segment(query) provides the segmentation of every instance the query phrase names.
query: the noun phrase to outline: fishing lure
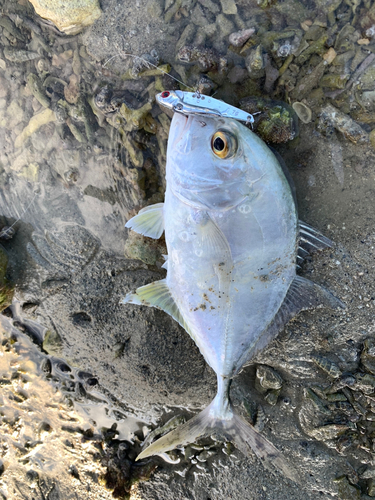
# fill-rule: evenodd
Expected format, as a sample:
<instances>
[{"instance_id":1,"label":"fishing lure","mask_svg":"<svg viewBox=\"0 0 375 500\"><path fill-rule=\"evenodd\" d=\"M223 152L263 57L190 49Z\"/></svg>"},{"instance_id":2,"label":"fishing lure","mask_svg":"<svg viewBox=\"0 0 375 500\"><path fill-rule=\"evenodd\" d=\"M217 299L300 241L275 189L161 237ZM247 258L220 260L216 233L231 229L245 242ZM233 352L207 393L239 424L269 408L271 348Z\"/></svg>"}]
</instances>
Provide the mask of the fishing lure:
<instances>
[{"instance_id":1,"label":"fishing lure","mask_svg":"<svg viewBox=\"0 0 375 500\"><path fill-rule=\"evenodd\" d=\"M203 95L197 92L189 92L177 90L175 91L168 91L166 90L156 95L157 102L163 106L171 110L185 115L198 114L216 116L224 118L231 118L243 122L248 125L252 125L254 122L254 116L222 101L209 96Z\"/></svg>"},{"instance_id":2,"label":"fishing lure","mask_svg":"<svg viewBox=\"0 0 375 500\"><path fill-rule=\"evenodd\" d=\"M186 115L191 114L199 114L223 117L224 118L231 118L243 122L248 125L253 125L254 119L253 115L237 108L222 101L202 94L197 91L193 92L181 91L182 90L170 91L166 90L156 95L156 99L158 103L174 112L178 112ZM104 68L113 58L126 56L143 61L146 67L153 67L162 73L167 75L179 83L185 85L182 81L176 78L144 58L133 54L125 53L112 56L104 65Z\"/></svg>"}]
</instances>

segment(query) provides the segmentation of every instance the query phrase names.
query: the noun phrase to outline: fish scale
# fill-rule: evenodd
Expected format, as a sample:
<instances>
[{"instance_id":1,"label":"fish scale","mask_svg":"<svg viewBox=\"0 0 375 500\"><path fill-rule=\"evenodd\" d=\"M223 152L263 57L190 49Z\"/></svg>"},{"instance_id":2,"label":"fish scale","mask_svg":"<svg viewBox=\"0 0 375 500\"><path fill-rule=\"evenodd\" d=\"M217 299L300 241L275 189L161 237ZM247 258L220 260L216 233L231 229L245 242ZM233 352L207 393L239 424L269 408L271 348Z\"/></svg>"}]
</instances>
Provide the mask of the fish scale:
<instances>
[{"instance_id":1,"label":"fish scale","mask_svg":"<svg viewBox=\"0 0 375 500\"><path fill-rule=\"evenodd\" d=\"M291 318L301 310L320 306L343 307L342 303L322 287L296 275L297 257L301 261L310 251L330 246L331 242L307 224L299 223L292 189L278 160L264 142L237 120L218 115L218 110L227 110L225 103L208 98L213 113L192 105L181 114L181 105L187 101L183 92L165 91L156 97L160 104L174 111L168 141L166 173L167 186L164 203L144 208L125 225L146 236L159 238L164 228L168 253L166 279L142 287L126 296L122 303L141 304L159 308L171 315L189 333L207 362L217 374L218 394L207 408L187 422L145 448L137 459L168 451L214 433L231 441L245 454L255 452L258 457L272 463L287 476L298 482L297 475L274 445L237 414L230 403L229 391L232 378L263 348L271 341Z\"/></svg>"}]
</instances>

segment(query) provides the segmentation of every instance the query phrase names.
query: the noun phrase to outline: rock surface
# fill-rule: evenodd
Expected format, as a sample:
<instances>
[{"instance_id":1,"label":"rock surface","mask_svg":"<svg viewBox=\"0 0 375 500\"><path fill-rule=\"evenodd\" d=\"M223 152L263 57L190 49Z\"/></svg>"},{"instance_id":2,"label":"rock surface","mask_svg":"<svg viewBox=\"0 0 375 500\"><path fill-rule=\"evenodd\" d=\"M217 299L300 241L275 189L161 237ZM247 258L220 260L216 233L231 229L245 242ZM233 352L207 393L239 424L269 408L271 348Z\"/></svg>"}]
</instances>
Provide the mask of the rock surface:
<instances>
[{"instance_id":1,"label":"rock surface","mask_svg":"<svg viewBox=\"0 0 375 500\"><path fill-rule=\"evenodd\" d=\"M94 23L100 17L102 12L98 0L30 0L37 13L43 18L53 22L59 30L67 34L72 35L79 33L86 27Z\"/></svg>"}]
</instances>

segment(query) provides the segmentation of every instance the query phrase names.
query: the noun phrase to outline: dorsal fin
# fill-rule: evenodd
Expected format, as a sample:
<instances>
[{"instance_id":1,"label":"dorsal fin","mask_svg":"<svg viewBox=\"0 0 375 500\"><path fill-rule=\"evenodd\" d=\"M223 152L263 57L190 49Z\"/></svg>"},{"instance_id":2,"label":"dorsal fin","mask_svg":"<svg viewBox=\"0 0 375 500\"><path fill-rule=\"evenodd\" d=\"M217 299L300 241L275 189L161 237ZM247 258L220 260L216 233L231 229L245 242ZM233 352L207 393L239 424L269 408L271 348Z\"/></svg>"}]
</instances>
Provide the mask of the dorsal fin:
<instances>
[{"instance_id":1,"label":"dorsal fin","mask_svg":"<svg viewBox=\"0 0 375 500\"><path fill-rule=\"evenodd\" d=\"M164 203L158 203L146 207L140 210L138 214L129 220L125 225L126 228L130 228L136 232L145 236L150 237L156 239L160 238L164 230L164 218L163 211Z\"/></svg>"},{"instance_id":2,"label":"dorsal fin","mask_svg":"<svg viewBox=\"0 0 375 500\"><path fill-rule=\"evenodd\" d=\"M148 284L139 288L133 293L128 293L121 302L124 304L130 303L132 304L143 305L160 309L167 313L181 325L189 334L194 339L190 330L171 294L170 290L166 282L166 278L158 281Z\"/></svg>"},{"instance_id":3,"label":"dorsal fin","mask_svg":"<svg viewBox=\"0 0 375 500\"><path fill-rule=\"evenodd\" d=\"M308 255L316 251L321 250L332 247L333 243L329 238L325 237L322 233L311 226L299 220L299 235L297 259L297 265L300 265Z\"/></svg>"}]
</instances>

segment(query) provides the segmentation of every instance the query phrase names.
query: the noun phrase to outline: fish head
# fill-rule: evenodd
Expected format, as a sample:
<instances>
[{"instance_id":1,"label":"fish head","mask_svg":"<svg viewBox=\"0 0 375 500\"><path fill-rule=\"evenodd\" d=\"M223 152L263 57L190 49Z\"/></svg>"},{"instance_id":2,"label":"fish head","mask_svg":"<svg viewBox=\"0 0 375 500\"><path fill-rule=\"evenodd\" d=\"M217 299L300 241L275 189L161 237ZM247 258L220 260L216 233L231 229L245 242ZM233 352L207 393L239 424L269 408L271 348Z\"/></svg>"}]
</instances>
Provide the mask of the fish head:
<instances>
[{"instance_id":1,"label":"fish head","mask_svg":"<svg viewBox=\"0 0 375 500\"><path fill-rule=\"evenodd\" d=\"M169 134L167 154L167 181L175 195L188 204L201 209L222 210L227 210L240 204L247 198L256 195L257 182L266 175L270 159L272 165L277 161L272 153L263 141L237 120L194 113L186 115L174 113Z\"/></svg>"}]
</instances>

